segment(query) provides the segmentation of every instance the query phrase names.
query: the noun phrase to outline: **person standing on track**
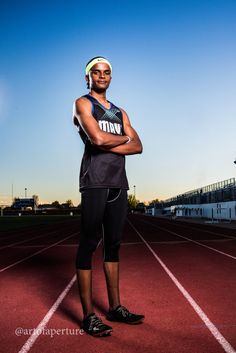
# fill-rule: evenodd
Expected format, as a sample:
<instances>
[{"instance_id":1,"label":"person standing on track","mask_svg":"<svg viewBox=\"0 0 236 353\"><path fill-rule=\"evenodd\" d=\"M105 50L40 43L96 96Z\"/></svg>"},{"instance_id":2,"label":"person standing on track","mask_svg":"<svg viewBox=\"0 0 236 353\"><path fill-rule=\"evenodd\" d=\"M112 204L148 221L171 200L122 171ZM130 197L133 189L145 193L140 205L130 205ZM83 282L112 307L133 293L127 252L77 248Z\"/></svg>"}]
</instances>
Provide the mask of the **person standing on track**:
<instances>
[{"instance_id":1,"label":"person standing on track","mask_svg":"<svg viewBox=\"0 0 236 353\"><path fill-rule=\"evenodd\" d=\"M109 305L109 309L106 318L111 321L116 321L131 324L143 323L144 315L132 313L120 303L119 284L119 251L122 233L127 211L127 192L129 188L125 168L125 155L142 153L142 144L137 133L132 127L126 112L106 99L106 92L111 82L112 70L111 63L103 57L94 57L86 64L86 75L87 87L91 91L75 101L73 111L73 121L77 128L85 147L80 169L81 215L81 234L76 259L77 278L80 297L84 316L81 327L84 331L93 336L102 336L111 335L112 327L107 325L95 314L92 299L92 256L98 245L102 234L103 240L103 266L106 282Z\"/></svg>"}]
</instances>

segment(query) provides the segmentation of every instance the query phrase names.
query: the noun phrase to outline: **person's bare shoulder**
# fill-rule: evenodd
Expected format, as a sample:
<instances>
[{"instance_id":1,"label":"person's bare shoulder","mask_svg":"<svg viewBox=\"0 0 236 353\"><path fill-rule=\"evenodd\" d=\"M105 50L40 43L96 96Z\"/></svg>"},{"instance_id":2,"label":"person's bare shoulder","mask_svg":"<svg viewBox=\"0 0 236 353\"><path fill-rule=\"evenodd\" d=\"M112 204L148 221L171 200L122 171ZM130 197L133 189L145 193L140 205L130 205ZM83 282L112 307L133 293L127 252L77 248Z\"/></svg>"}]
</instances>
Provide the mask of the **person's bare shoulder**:
<instances>
[{"instance_id":1,"label":"person's bare shoulder","mask_svg":"<svg viewBox=\"0 0 236 353\"><path fill-rule=\"evenodd\" d=\"M77 98L74 102L73 109L73 121L74 125L79 126L79 120L80 116L87 113L87 114L91 114L92 109L92 105L90 101L86 98L82 96L82 97Z\"/></svg>"},{"instance_id":2,"label":"person's bare shoulder","mask_svg":"<svg viewBox=\"0 0 236 353\"><path fill-rule=\"evenodd\" d=\"M81 113L79 112L89 109L87 108L91 108L91 103L87 98L82 96L82 97L77 98L75 101L75 109L76 107L75 112L77 113Z\"/></svg>"},{"instance_id":3,"label":"person's bare shoulder","mask_svg":"<svg viewBox=\"0 0 236 353\"><path fill-rule=\"evenodd\" d=\"M130 124L130 121L128 115L124 109L122 108L118 108L121 110L123 118L124 123L129 124Z\"/></svg>"}]
</instances>

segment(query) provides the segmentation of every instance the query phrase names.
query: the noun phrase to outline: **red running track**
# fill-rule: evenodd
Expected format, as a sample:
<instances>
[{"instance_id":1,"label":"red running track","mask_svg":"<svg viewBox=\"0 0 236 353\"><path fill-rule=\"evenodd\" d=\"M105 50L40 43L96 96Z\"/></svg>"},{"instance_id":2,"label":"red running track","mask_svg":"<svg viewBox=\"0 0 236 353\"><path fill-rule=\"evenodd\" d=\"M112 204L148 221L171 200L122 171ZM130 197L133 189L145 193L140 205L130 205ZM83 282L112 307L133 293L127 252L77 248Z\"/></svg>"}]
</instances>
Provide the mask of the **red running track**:
<instances>
[{"instance_id":1,"label":"red running track","mask_svg":"<svg viewBox=\"0 0 236 353\"><path fill-rule=\"evenodd\" d=\"M218 353L222 352L235 353L236 343L236 230L206 225L187 223L136 215L130 215L126 225L120 255L120 280L122 304L135 312L146 314L142 325L128 325L120 323L112 323L113 331L111 337L95 338L80 332L80 324L82 313L78 295L74 266L78 240L79 226L75 221L65 225L57 225L27 232L26 238L22 232L2 242L0 246L9 246L1 249L0 273L1 317L1 352L44 353L50 352L108 353L155 353ZM95 310L105 320L107 305L105 281L102 269L102 246L98 247L93 260L93 272L94 276L93 287Z\"/></svg>"}]
</instances>

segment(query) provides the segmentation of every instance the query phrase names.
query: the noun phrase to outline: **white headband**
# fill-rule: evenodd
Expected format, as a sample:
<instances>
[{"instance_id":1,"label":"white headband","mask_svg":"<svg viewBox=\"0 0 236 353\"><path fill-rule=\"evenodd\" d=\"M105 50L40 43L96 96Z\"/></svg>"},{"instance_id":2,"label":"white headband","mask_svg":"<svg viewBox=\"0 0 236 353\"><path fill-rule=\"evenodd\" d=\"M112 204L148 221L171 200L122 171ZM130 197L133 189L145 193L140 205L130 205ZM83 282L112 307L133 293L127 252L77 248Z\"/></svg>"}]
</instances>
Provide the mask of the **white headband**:
<instances>
[{"instance_id":1,"label":"white headband","mask_svg":"<svg viewBox=\"0 0 236 353\"><path fill-rule=\"evenodd\" d=\"M99 58L96 58L90 62L89 63L86 67L86 74L87 76L89 72L94 65L98 63L106 63L110 68L112 74L112 67L110 63L107 59L101 57L97 57Z\"/></svg>"}]
</instances>

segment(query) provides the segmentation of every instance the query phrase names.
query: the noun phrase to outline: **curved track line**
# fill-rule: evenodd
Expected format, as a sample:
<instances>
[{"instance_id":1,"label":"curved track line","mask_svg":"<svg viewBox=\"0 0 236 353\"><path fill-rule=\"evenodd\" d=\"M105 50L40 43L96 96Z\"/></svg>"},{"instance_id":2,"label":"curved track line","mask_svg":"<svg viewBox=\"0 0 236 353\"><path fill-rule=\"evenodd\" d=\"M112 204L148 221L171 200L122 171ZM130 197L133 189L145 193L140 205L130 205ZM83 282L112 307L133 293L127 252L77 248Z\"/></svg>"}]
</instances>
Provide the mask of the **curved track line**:
<instances>
[{"instance_id":1,"label":"curved track line","mask_svg":"<svg viewBox=\"0 0 236 353\"><path fill-rule=\"evenodd\" d=\"M190 222L184 222L185 224L181 223L184 221L180 220L176 220L178 219L171 220L161 217L159 217L163 220L167 221L169 223L167 224L173 225L173 222L175 222L174 224L180 227L196 230L200 230L200 231L216 235L221 236L227 238L236 240L236 238L235 236L231 236L223 233L218 233L210 230L202 229L201 226L208 226L208 225L204 223ZM148 218L154 216L147 216ZM220 230L222 230L222 228L217 228ZM232 229L234 228L230 228L228 229ZM197 226L199 225L200 227Z\"/></svg>"},{"instance_id":2,"label":"curved track line","mask_svg":"<svg viewBox=\"0 0 236 353\"><path fill-rule=\"evenodd\" d=\"M16 245L25 243L32 240L42 238L40 237L45 237L51 234L58 232L59 231L54 231L41 235L34 237L33 237L29 239L22 240L8 245L1 246L0 249L1 250L6 248L10 248Z\"/></svg>"},{"instance_id":3,"label":"curved track line","mask_svg":"<svg viewBox=\"0 0 236 353\"><path fill-rule=\"evenodd\" d=\"M191 296L187 291L181 284L156 253L142 236L132 223L128 220L128 222L142 240L153 255L160 264L164 270L168 275L186 299L203 322L214 337L222 347L226 353L236 353L235 349L229 343L216 327L210 320L200 307Z\"/></svg>"},{"instance_id":4,"label":"curved track line","mask_svg":"<svg viewBox=\"0 0 236 353\"><path fill-rule=\"evenodd\" d=\"M75 235L79 233L77 232L74 233L67 237L49 246L34 253L16 262L1 269L0 268L0 272L2 272L22 262L23 262L28 259L40 253L41 253L46 250L64 241L69 238L73 237Z\"/></svg>"},{"instance_id":5,"label":"curved track line","mask_svg":"<svg viewBox=\"0 0 236 353\"><path fill-rule=\"evenodd\" d=\"M222 251L216 249L212 247L206 245L199 242L186 237L172 231L168 230L167 229L156 225L146 221L141 220L142 222L150 225L154 227L165 231L169 233L182 238L199 245L206 248L214 251L228 257L233 259L236 260L236 257L232 255L226 253Z\"/></svg>"},{"instance_id":6,"label":"curved track line","mask_svg":"<svg viewBox=\"0 0 236 353\"><path fill-rule=\"evenodd\" d=\"M18 237L22 235L31 235L29 234L34 233L34 231L27 229L29 230L25 230L23 234L22 231L23 233L23 230L19 229L21 230L18 230L18 232L13 234L9 234L5 236L1 236L1 232L0 235L0 241L3 240L7 240L5 239L9 240L7 239L11 240L11 238Z\"/></svg>"},{"instance_id":7,"label":"curved track line","mask_svg":"<svg viewBox=\"0 0 236 353\"><path fill-rule=\"evenodd\" d=\"M15 246L14 249L18 249L33 248L40 248L45 247L49 244L42 244L38 245L27 245L19 246ZM56 245L54 246L61 247L77 247L78 245L78 243L74 243L76 244L64 244Z\"/></svg>"},{"instance_id":8,"label":"curved track line","mask_svg":"<svg viewBox=\"0 0 236 353\"><path fill-rule=\"evenodd\" d=\"M60 295L56 301L42 320L37 327L38 328L35 328L33 333L25 343L21 349L18 353L27 353L31 348L35 342L38 337L40 336L43 331L43 330L57 309L62 301L66 296L74 283L76 280L76 274L75 274L67 286ZM102 238L97 245L97 249L99 247L102 241Z\"/></svg>"},{"instance_id":9,"label":"curved track line","mask_svg":"<svg viewBox=\"0 0 236 353\"><path fill-rule=\"evenodd\" d=\"M33 345L36 340L41 334L46 325L61 303L67 294L70 290L76 280L76 276L75 274L69 283L60 295L56 301L45 316L44 317L32 334L22 347L18 353L27 353Z\"/></svg>"},{"instance_id":10,"label":"curved track line","mask_svg":"<svg viewBox=\"0 0 236 353\"><path fill-rule=\"evenodd\" d=\"M167 244L171 245L178 244L188 243L188 240L178 240L174 241L173 240L169 241L149 241L149 244L155 243L156 244ZM226 243L234 241L231 239L213 239L211 240L201 240L203 243L206 242L223 243Z\"/></svg>"},{"instance_id":11,"label":"curved track line","mask_svg":"<svg viewBox=\"0 0 236 353\"><path fill-rule=\"evenodd\" d=\"M188 229L199 230L199 231L207 233L216 235L231 239L236 240L236 237L224 234L225 233L219 233L212 231L192 226L192 223L191 226L186 225L178 224L178 221L176 221L175 224L176 224L180 227L186 228Z\"/></svg>"}]
</instances>

